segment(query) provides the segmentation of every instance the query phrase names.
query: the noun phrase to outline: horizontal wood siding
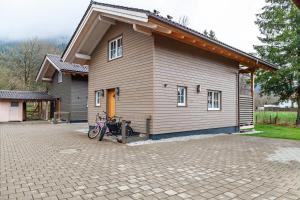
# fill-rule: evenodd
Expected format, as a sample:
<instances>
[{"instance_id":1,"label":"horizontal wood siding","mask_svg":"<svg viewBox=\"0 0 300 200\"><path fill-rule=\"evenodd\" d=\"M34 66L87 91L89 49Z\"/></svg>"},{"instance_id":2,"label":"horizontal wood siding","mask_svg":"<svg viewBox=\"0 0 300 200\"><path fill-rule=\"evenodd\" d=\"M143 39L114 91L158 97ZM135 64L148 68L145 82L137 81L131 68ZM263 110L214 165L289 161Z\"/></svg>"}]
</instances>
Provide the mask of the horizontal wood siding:
<instances>
[{"instance_id":1,"label":"horizontal wood siding","mask_svg":"<svg viewBox=\"0 0 300 200\"><path fill-rule=\"evenodd\" d=\"M82 80L72 78L71 97L71 120L76 121L87 120L87 104L88 86L88 81L83 79L82 77Z\"/></svg>"},{"instance_id":2,"label":"horizontal wood siding","mask_svg":"<svg viewBox=\"0 0 300 200\"><path fill-rule=\"evenodd\" d=\"M106 110L106 99L107 95L106 90L109 89L119 87L120 89L120 96L116 98L116 115L120 116L124 119L132 121L132 125L135 131L146 133L146 118L152 115L153 93L153 62L154 42L153 37L142 34L134 31L131 25L123 23L118 23L111 27L103 38L94 52L93 52L89 70L88 119L90 125L94 125L96 114ZM112 61L108 61L108 41L117 37L123 34L123 57ZM95 91L102 89L105 90L105 96L100 98L101 106L96 108L95 103Z\"/></svg>"},{"instance_id":3,"label":"horizontal wood siding","mask_svg":"<svg viewBox=\"0 0 300 200\"><path fill-rule=\"evenodd\" d=\"M237 104L238 100L237 95L237 83L238 63L229 60L206 52L179 42L160 36L155 36L154 73L154 105L153 128L153 133L158 134L174 132L198 130L204 129L226 127L237 126L238 122L237 113ZM219 111L207 111L207 90L217 90L222 92L222 109ZM177 107L177 86L183 86L187 87L187 107ZM196 91L197 84L201 86L201 91L198 95ZM163 87L166 83L167 87Z\"/></svg>"},{"instance_id":4,"label":"horizontal wood siding","mask_svg":"<svg viewBox=\"0 0 300 200\"><path fill-rule=\"evenodd\" d=\"M254 109L253 98L252 96L244 95L240 95L239 101L240 103L240 126L244 126L253 125L253 115Z\"/></svg>"},{"instance_id":5,"label":"horizontal wood siding","mask_svg":"<svg viewBox=\"0 0 300 200\"><path fill-rule=\"evenodd\" d=\"M58 72L56 71L54 75L53 80L48 86L48 93L56 98L60 98L61 102L61 112L71 112L71 83L72 85L71 75L63 75L63 81L62 83L58 83Z\"/></svg>"}]
</instances>

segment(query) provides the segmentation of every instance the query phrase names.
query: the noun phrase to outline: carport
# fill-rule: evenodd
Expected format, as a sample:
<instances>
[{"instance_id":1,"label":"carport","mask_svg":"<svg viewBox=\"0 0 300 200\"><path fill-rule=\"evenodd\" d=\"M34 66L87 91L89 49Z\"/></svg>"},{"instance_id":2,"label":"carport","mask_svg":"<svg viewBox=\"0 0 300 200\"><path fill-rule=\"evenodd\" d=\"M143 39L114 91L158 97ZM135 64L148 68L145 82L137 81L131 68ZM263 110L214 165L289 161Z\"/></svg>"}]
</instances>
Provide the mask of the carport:
<instances>
[{"instance_id":1,"label":"carport","mask_svg":"<svg viewBox=\"0 0 300 200\"><path fill-rule=\"evenodd\" d=\"M56 100L53 97L45 92L27 91L5 90L0 90L0 122L19 121L26 121L28 118L27 112L32 112L30 113L35 115L37 120L48 120L50 111L50 103ZM30 111L28 110L26 105L30 103Z\"/></svg>"}]
</instances>

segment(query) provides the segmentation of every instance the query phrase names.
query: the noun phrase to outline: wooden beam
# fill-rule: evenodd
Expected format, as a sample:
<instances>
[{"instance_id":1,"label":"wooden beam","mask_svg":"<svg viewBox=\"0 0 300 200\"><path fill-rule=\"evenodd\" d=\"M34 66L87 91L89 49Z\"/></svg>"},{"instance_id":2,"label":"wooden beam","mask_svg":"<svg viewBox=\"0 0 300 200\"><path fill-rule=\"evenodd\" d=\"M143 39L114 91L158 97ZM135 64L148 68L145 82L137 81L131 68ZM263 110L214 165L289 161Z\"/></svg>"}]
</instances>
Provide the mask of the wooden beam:
<instances>
[{"instance_id":1,"label":"wooden beam","mask_svg":"<svg viewBox=\"0 0 300 200\"><path fill-rule=\"evenodd\" d=\"M133 24L133 27L134 31L144 34L150 36L152 35L152 31L150 29L137 24Z\"/></svg>"},{"instance_id":2,"label":"wooden beam","mask_svg":"<svg viewBox=\"0 0 300 200\"><path fill-rule=\"evenodd\" d=\"M42 80L43 81L48 82L52 82L52 78L47 78L43 77Z\"/></svg>"},{"instance_id":3,"label":"wooden beam","mask_svg":"<svg viewBox=\"0 0 300 200\"><path fill-rule=\"evenodd\" d=\"M76 53L75 56L77 58L85 60L91 60L91 56L79 53Z\"/></svg>"},{"instance_id":4,"label":"wooden beam","mask_svg":"<svg viewBox=\"0 0 300 200\"><path fill-rule=\"evenodd\" d=\"M106 17L116 19L114 20L119 21L131 24L139 24L139 25L154 29L158 27L159 26L155 24L150 22L142 22L137 20L124 18L125 17L121 17L106 13L102 13L104 14L101 14L101 16L105 16Z\"/></svg>"},{"instance_id":5,"label":"wooden beam","mask_svg":"<svg viewBox=\"0 0 300 200\"><path fill-rule=\"evenodd\" d=\"M114 19L99 15L98 19L102 22L107 23L113 25L117 24L116 23Z\"/></svg>"},{"instance_id":6,"label":"wooden beam","mask_svg":"<svg viewBox=\"0 0 300 200\"><path fill-rule=\"evenodd\" d=\"M161 32L167 34L171 34L172 32L173 31L163 26L157 26L155 29L156 31Z\"/></svg>"}]
</instances>

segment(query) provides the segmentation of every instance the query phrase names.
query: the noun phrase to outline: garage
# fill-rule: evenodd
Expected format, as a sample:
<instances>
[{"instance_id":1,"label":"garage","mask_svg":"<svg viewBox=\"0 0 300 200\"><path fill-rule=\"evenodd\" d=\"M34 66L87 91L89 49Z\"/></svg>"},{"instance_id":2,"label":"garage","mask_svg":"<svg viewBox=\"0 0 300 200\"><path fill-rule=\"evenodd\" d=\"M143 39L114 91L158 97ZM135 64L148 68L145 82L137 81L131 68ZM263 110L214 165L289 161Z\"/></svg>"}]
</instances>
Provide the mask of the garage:
<instances>
[{"instance_id":1,"label":"garage","mask_svg":"<svg viewBox=\"0 0 300 200\"><path fill-rule=\"evenodd\" d=\"M56 100L53 97L45 92L27 91L5 90L0 90L0 122L18 122L22 121L31 120L31 118L27 116L29 112L37 114L35 120L48 120L49 116L50 103Z\"/></svg>"}]
</instances>

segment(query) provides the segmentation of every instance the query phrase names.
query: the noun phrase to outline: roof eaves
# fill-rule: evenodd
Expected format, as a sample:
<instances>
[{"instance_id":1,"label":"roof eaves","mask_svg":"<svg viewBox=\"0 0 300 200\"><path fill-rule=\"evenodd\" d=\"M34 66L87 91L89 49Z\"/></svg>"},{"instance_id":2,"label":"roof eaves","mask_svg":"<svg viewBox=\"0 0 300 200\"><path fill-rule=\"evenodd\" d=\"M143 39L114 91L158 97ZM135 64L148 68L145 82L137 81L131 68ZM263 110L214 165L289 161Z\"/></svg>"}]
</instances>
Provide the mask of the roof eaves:
<instances>
[{"instance_id":1,"label":"roof eaves","mask_svg":"<svg viewBox=\"0 0 300 200\"><path fill-rule=\"evenodd\" d=\"M76 33L84 20L84 19L88 13L88 12L93 5L108 6L106 7L117 8L127 10L138 12L144 13L148 15L149 15L152 13L148 10L141 9L128 7L122 6L109 4L103 3L98 2L91 0L89 5L80 21L76 28L63 53L61 57L62 58L64 57L67 51L67 50L70 46L72 41L76 34Z\"/></svg>"},{"instance_id":2,"label":"roof eaves","mask_svg":"<svg viewBox=\"0 0 300 200\"><path fill-rule=\"evenodd\" d=\"M197 31L173 21L159 15L157 15L153 13L152 13L147 16L152 17L162 22L180 29L184 31L194 35L202 38L203 39L207 40L212 43L216 44L229 49L235 52L243 55L247 57L260 62L276 70L278 68L277 66L266 61L256 57L250 54L231 46L220 41L215 39L213 39Z\"/></svg>"}]
</instances>

